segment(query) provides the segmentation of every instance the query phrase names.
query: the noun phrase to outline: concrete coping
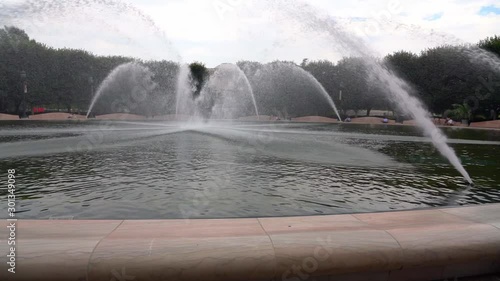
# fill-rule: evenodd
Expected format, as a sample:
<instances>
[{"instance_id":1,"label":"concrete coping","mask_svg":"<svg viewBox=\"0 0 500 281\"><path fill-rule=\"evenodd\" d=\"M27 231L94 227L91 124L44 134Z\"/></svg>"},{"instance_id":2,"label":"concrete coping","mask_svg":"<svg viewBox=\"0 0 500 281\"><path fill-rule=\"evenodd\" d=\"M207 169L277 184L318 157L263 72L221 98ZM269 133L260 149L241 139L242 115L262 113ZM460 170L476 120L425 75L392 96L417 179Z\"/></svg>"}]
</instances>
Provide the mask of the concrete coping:
<instances>
[{"instance_id":1,"label":"concrete coping","mask_svg":"<svg viewBox=\"0 0 500 281\"><path fill-rule=\"evenodd\" d=\"M7 272L8 230L5 226L0 229L1 270L0 280L100 280L104 281L141 280L372 280L433 280L486 274L500 272L500 204L467 207L378 213L297 217L231 219L147 220L18 220L16 227L16 274Z\"/></svg>"}]
</instances>

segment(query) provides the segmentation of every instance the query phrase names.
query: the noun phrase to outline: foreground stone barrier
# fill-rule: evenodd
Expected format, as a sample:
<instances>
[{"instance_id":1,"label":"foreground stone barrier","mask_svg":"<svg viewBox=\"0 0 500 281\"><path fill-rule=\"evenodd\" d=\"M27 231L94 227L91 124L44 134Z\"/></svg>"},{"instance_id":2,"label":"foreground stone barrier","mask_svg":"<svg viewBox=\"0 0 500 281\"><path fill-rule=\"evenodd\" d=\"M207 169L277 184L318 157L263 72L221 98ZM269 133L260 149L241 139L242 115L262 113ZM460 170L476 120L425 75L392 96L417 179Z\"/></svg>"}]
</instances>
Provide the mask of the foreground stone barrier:
<instances>
[{"instance_id":1,"label":"foreground stone barrier","mask_svg":"<svg viewBox=\"0 0 500 281\"><path fill-rule=\"evenodd\" d=\"M500 204L480 206L380 213L307 217L293 217L246 219L182 220L131 220L115 221L21 220L17 222L16 274L8 273L6 261L8 229L4 226L0 231L1 269L0 280L100 280L104 281L117 280L311 280L435 280L495 273L500 271Z\"/></svg>"}]
</instances>

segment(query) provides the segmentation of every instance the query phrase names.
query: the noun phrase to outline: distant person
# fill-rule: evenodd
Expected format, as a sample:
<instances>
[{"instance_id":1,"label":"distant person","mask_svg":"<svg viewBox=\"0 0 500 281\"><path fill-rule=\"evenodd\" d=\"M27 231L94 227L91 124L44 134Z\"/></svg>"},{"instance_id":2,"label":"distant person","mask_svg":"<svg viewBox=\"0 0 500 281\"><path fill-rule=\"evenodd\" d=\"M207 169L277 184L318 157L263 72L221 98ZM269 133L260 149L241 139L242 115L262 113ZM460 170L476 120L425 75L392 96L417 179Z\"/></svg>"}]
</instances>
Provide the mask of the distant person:
<instances>
[{"instance_id":1,"label":"distant person","mask_svg":"<svg viewBox=\"0 0 500 281\"><path fill-rule=\"evenodd\" d=\"M455 125L454 124L454 123L453 119L449 118L447 118L446 125L451 126Z\"/></svg>"},{"instance_id":2,"label":"distant person","mask_svg":"<svg viewBox=\"0 0 500 281\"><path fill-rule=\"evenodd\" d=\"M346 123L352 122L352 121L351 117L347 117L345 120L345 122L348 122Z\"/></svg>"},{"instance_id":3,"label":"distant person","mask_svg":"<svg viewBox=\"0 0 500 281\"><path fill-rule=\"evenodd\" d=\"M385 124L389 123L389 121L387 117L383 117L385 118L381 121Z\"/></svg>"}]
</instances>

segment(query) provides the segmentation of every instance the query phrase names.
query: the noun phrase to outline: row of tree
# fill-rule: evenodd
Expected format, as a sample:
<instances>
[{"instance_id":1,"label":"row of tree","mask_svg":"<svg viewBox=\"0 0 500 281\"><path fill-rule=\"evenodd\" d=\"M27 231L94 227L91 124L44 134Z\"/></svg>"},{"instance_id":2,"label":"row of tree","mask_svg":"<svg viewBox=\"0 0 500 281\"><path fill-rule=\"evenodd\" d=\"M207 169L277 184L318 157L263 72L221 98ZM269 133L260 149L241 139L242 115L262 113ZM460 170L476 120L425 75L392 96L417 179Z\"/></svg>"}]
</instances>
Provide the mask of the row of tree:
<instances>
[{"instance_id":1,"label":"row of tree","mask_svg":"<svg viewBox=\"0 0 500 281\"><path fill-rule=\"evenodd\" d=\"M24 99L28 109L39 107L47 108L51 110L62 110L70 112L85 112L88 108L95 93L99 90L99 86L113 69L120 65L137 60L128 57L116 56L96 56L86 51L70 49L54 49L31 39L24 31L15 27L4 27L0 32L0 112L9 113L20 113ZM169 61L139 61L153 73L152 79L157 86L148 94L146 101L153 106L138 106L134 108L136 113L151 114L160 113L165 110L164 104L169 103L168 99L175 99L175 81L179 67L177 63ZM97 106L101 113L107 113L111 111L111 98L121 93L111 93L103 96ZM28 91L24 95L24 83L25 78ZM22 71L27 74L24 79L21 75Z\"/></svg>"},{"instance_id":2,"label":"row of tree","mask_svg":"<svg viewBox=\"0 0 500 281\"><path fill-rule=\"evenodd\" d=\"M0 112L19 113L24 102L27 108L40 107L56 110L85 112L101 83L113 69L120 65L137 60L128 57L112 56L108 57L96 56L86 51L69 49L54 49L29 38L24 31L14 27L4 27L0 32ZM306 59L299 65L289 62L276 62L265 64L242 60L236 64L246 75L252 87L260 114L274 115L285 112L290 116L318 115L335 116L318 87L302 70L311 74L323 87L344 114L349 110L370 114L371 109L396 110L394 106L386 97L384 88L371 80L363 58L343 58L337 64L329 61L310 61ZM486 39L473 46L443 46L426 50L419 54L401 51L386 56L381 62L407 81L431 112L441 115L455 104L467 104L471 114L480 119L489 118L491 110L498 110L500 103L500 75L482 61L471 60L470 52L480 48L500 57L500 37L495 36ZM175 106L177 78L180 68L177 63L169 61L138 61L151 72L151 81L156 86L150 88L138 106L128 108L112 106L112 102L123 95L123 91L133 86L127 84L127 77L123 78L122 87L114 87L98 101L95 113L100 114L123 110L133 113L147 115L171 114L175 112ZM193 85L193 100L199 96L203 86L214 71L206 68L203 63L192 63L191 70ZM24 95L24 78L27 82L28 92ZM26 74L26 79L20 75L23 70Z\"/></svg>"},{"instance_id":3,"label":"row of tree","mask_svg":"<svg viewBox=\"0 0 500 281\"><path fill-rule=\"evenodd\" d=\"M433 114L443 116L448 115L457 119L465 119L484 120L492 118L496 119L500 113L500 37L494 36L481 41L477 45L463 46L442 46L425 50L418 55L407 51L398 51L378 61L404 80L412 87L412 94L418 96ZM312 74L323 86L345 116L348 111L370 115L371 109L398 111L398 107L387 98L385 85L381 85L374 79L370 79L370 71L364 58L351 57L341 59L337 64L326 60L309 62L306 58L299 66ZM238 63L250 79L255 89L257 99L263 99L268 93L260 91L262 81L253 79L255 73L267 66L254 62L243 61ZM301 88L302 83L295 84L297 79L290 79L284 82L292 89L304 92ZM326 112L333 116L331 110L316 106L322 116ZM279 106L270 101L261 103L272 107ZM406 112L395 112L399 115L406 115ZM294 104L289 104L286 108L292 108ZM313 114L314 110L307 112ZM308 113L302 112L302 116Z\"/></svg>"}]
</instances>

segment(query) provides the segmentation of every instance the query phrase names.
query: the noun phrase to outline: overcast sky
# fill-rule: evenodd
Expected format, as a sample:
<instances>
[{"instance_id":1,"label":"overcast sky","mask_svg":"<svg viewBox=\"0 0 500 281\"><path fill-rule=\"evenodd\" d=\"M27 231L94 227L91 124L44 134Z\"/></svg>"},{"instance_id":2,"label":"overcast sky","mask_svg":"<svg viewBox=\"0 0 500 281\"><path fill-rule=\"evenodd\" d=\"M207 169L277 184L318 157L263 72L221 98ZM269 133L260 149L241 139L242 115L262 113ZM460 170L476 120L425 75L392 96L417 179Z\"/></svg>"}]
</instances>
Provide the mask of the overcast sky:
<instances>
[{"instance_id":1,"label":"overcast sky","mask_svg":"<svg viewBox=\"0 0 500 281\"><path fill-rule=\"evenodd\" d=\"M337 60L344 55L350 55L348 50L340 51L334 46L335 39L328 36L322 31L301 30L300 24L281 16L280 9L269 7L269 1L257 0L148 0L112 1L129 5L102 6L99 0L74 0L69 4L63 4L58 0L32 0L38 5L57 2L57 7L45 5L41 12L32 12L20 5L26 1L18 0L1 0L3 5L14 11L12 18L0 20L0 24L14 24L26 30L31 37L50 46L85 49L98 55L124 55L147 59L169 59L187 62L201 61L212 67L225 62L235 62L239 60L252 60L266 62L278 59L300 62L304 58ZM320 15L333 17L346 30L365 40L377 56L403 49L415 52L441 44L474 43L488 36L500 33L500 0L422 0L418 1L394 0L302 0L316 9ZM294 10L300 1L285 1Z\"/></svg>"}]
</instances>

